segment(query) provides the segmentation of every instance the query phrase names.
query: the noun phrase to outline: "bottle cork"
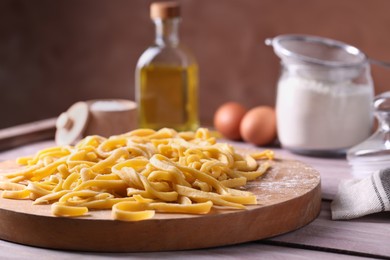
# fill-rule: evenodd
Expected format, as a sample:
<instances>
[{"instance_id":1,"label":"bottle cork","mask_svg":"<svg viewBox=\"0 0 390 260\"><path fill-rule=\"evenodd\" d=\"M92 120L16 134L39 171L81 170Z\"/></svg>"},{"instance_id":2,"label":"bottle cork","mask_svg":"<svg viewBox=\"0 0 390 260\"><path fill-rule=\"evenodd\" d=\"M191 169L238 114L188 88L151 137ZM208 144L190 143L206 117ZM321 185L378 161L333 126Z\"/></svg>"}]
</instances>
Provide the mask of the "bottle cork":
<instances>
[{"instance_id":1,"label":"bottle cork","mask_svg":"<svg viewBox=\"0 0 390 260\"><path fill-rule=\"evenodd\" d=\"M153 19L167 19L171 18L180 17L180 7L179 3L171 1L167 2L155 2L151 4L150 9L150 17Z\"/></svg>"}]
</instances>

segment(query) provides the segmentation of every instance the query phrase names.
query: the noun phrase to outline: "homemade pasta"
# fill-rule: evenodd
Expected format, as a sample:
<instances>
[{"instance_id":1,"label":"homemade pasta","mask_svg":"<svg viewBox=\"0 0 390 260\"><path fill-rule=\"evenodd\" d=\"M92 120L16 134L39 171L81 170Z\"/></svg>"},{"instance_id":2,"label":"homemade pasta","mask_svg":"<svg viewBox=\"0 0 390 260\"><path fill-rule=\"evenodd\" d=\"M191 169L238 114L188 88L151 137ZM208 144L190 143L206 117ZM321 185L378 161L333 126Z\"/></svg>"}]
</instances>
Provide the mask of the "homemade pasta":
<instances>
[{"instance_id":1,"label":"homemade pasta","mask_svg":"<svg viewBox=\"0 0 390 260\"><path fill-rule=\"evenodd\" d=\"M51 204L52 213L57 216L73 217L86 215L91 210L102 210L111 209L113 219L135 221L153 218L156 212L199 214L207 214L213 206L218 206L236 209L245 209L245 205L256 204L257 200L255 195L240 188L246 185L247 181L251 181L263 175L270 167L269 160L273 159L273 151L267 150L249 155L242 155L236 152L232 146L226 143L218 143L206 128L201 128L194 132L177 132L172 129L165 128L158 131L147 129L139 129L124 134L106 138L99 136L88 136L74 146L54 147L39 151L32 157L19 158L18 163L26 166L19 171L6 174L0 184L3 198L14 199L32 199L34 204Z\"/></svg>"}]
</instances>

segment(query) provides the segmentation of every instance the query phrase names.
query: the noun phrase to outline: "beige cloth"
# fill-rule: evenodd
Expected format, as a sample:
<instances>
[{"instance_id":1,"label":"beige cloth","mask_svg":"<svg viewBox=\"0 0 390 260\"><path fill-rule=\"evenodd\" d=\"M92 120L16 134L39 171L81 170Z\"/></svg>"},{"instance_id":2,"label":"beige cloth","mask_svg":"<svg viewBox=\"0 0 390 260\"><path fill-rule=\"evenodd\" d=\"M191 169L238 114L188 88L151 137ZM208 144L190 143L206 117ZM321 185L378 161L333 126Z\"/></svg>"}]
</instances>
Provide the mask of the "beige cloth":
<instances>
[{"instance_id":1,"label":"beige cloth","mask_svg":"<svg viewBox=\"0 0 390 260\"><path fill-rule=\"evenodd\" d=\"M338 193L331 204L332 220L351 219L356 218L370 214L385 211L390 211L390 168L386 168L375 172L370 176L360 180L354 179L341 182L339 186Z\"/></svg>"}]
</instances>

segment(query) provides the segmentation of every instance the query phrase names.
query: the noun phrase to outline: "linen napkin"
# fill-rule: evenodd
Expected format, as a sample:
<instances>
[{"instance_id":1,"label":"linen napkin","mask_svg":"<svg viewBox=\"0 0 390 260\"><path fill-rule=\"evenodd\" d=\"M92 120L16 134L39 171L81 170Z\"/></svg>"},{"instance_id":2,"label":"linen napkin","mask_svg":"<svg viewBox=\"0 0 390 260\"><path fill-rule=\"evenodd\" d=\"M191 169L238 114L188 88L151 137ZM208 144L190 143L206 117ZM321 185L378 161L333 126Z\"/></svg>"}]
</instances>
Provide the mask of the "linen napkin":
<instances>
[{"instance_id":1,"label":"linen napkin","mask_svg":"<svg viewBox=\"0 0 390 260\"><path fill-rule=\"evenodd\" d=\"M338 188L338 193L331 204L332 220L351 219L374 213L385 211L390 211L390 168L380 170L376 171L368 177L361 179L352 179L341 182Z\"/></svg>"}]
</instances>

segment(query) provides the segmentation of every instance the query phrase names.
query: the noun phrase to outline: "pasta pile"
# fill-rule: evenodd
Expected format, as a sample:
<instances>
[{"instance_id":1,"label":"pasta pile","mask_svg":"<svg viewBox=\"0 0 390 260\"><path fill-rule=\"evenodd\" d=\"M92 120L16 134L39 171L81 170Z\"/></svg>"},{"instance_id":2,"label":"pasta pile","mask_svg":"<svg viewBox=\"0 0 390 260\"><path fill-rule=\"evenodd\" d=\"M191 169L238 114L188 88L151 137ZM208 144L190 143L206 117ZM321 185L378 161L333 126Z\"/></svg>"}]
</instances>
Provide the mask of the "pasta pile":
<instances>
[{"instance_id":1,"label":"pasta pile","mask_svg":"<svg viewBox=\"0 0 390 260\"><path fill-rule=\"evenodd\" d=\"M264 159L273 160L273 152L269 150L246 156L238 154L231 145L217 142L207 129L201 128L194 132L177 132L172 129L165 128L158 131L147 129L138 129L124 134L106 138L99 136L87 136L74 146L55 147L42 150L32 157L19 158L17 163L27 166L16 172L6 174L0 184L3 198L16 199L32 199L34 204L51 204L52 213L57 216L71 217L87 215L89 210L111 209L112 217L117 220L134 221L153 218L155 212L187 213L192 214L207 214L214 205L238 209L244 209L246 205L257 203L256 195L239 189L249 181L253 180L264 174L271 165L267 160L260 164L257 160Z\"/></svg>"}]
</instances>

